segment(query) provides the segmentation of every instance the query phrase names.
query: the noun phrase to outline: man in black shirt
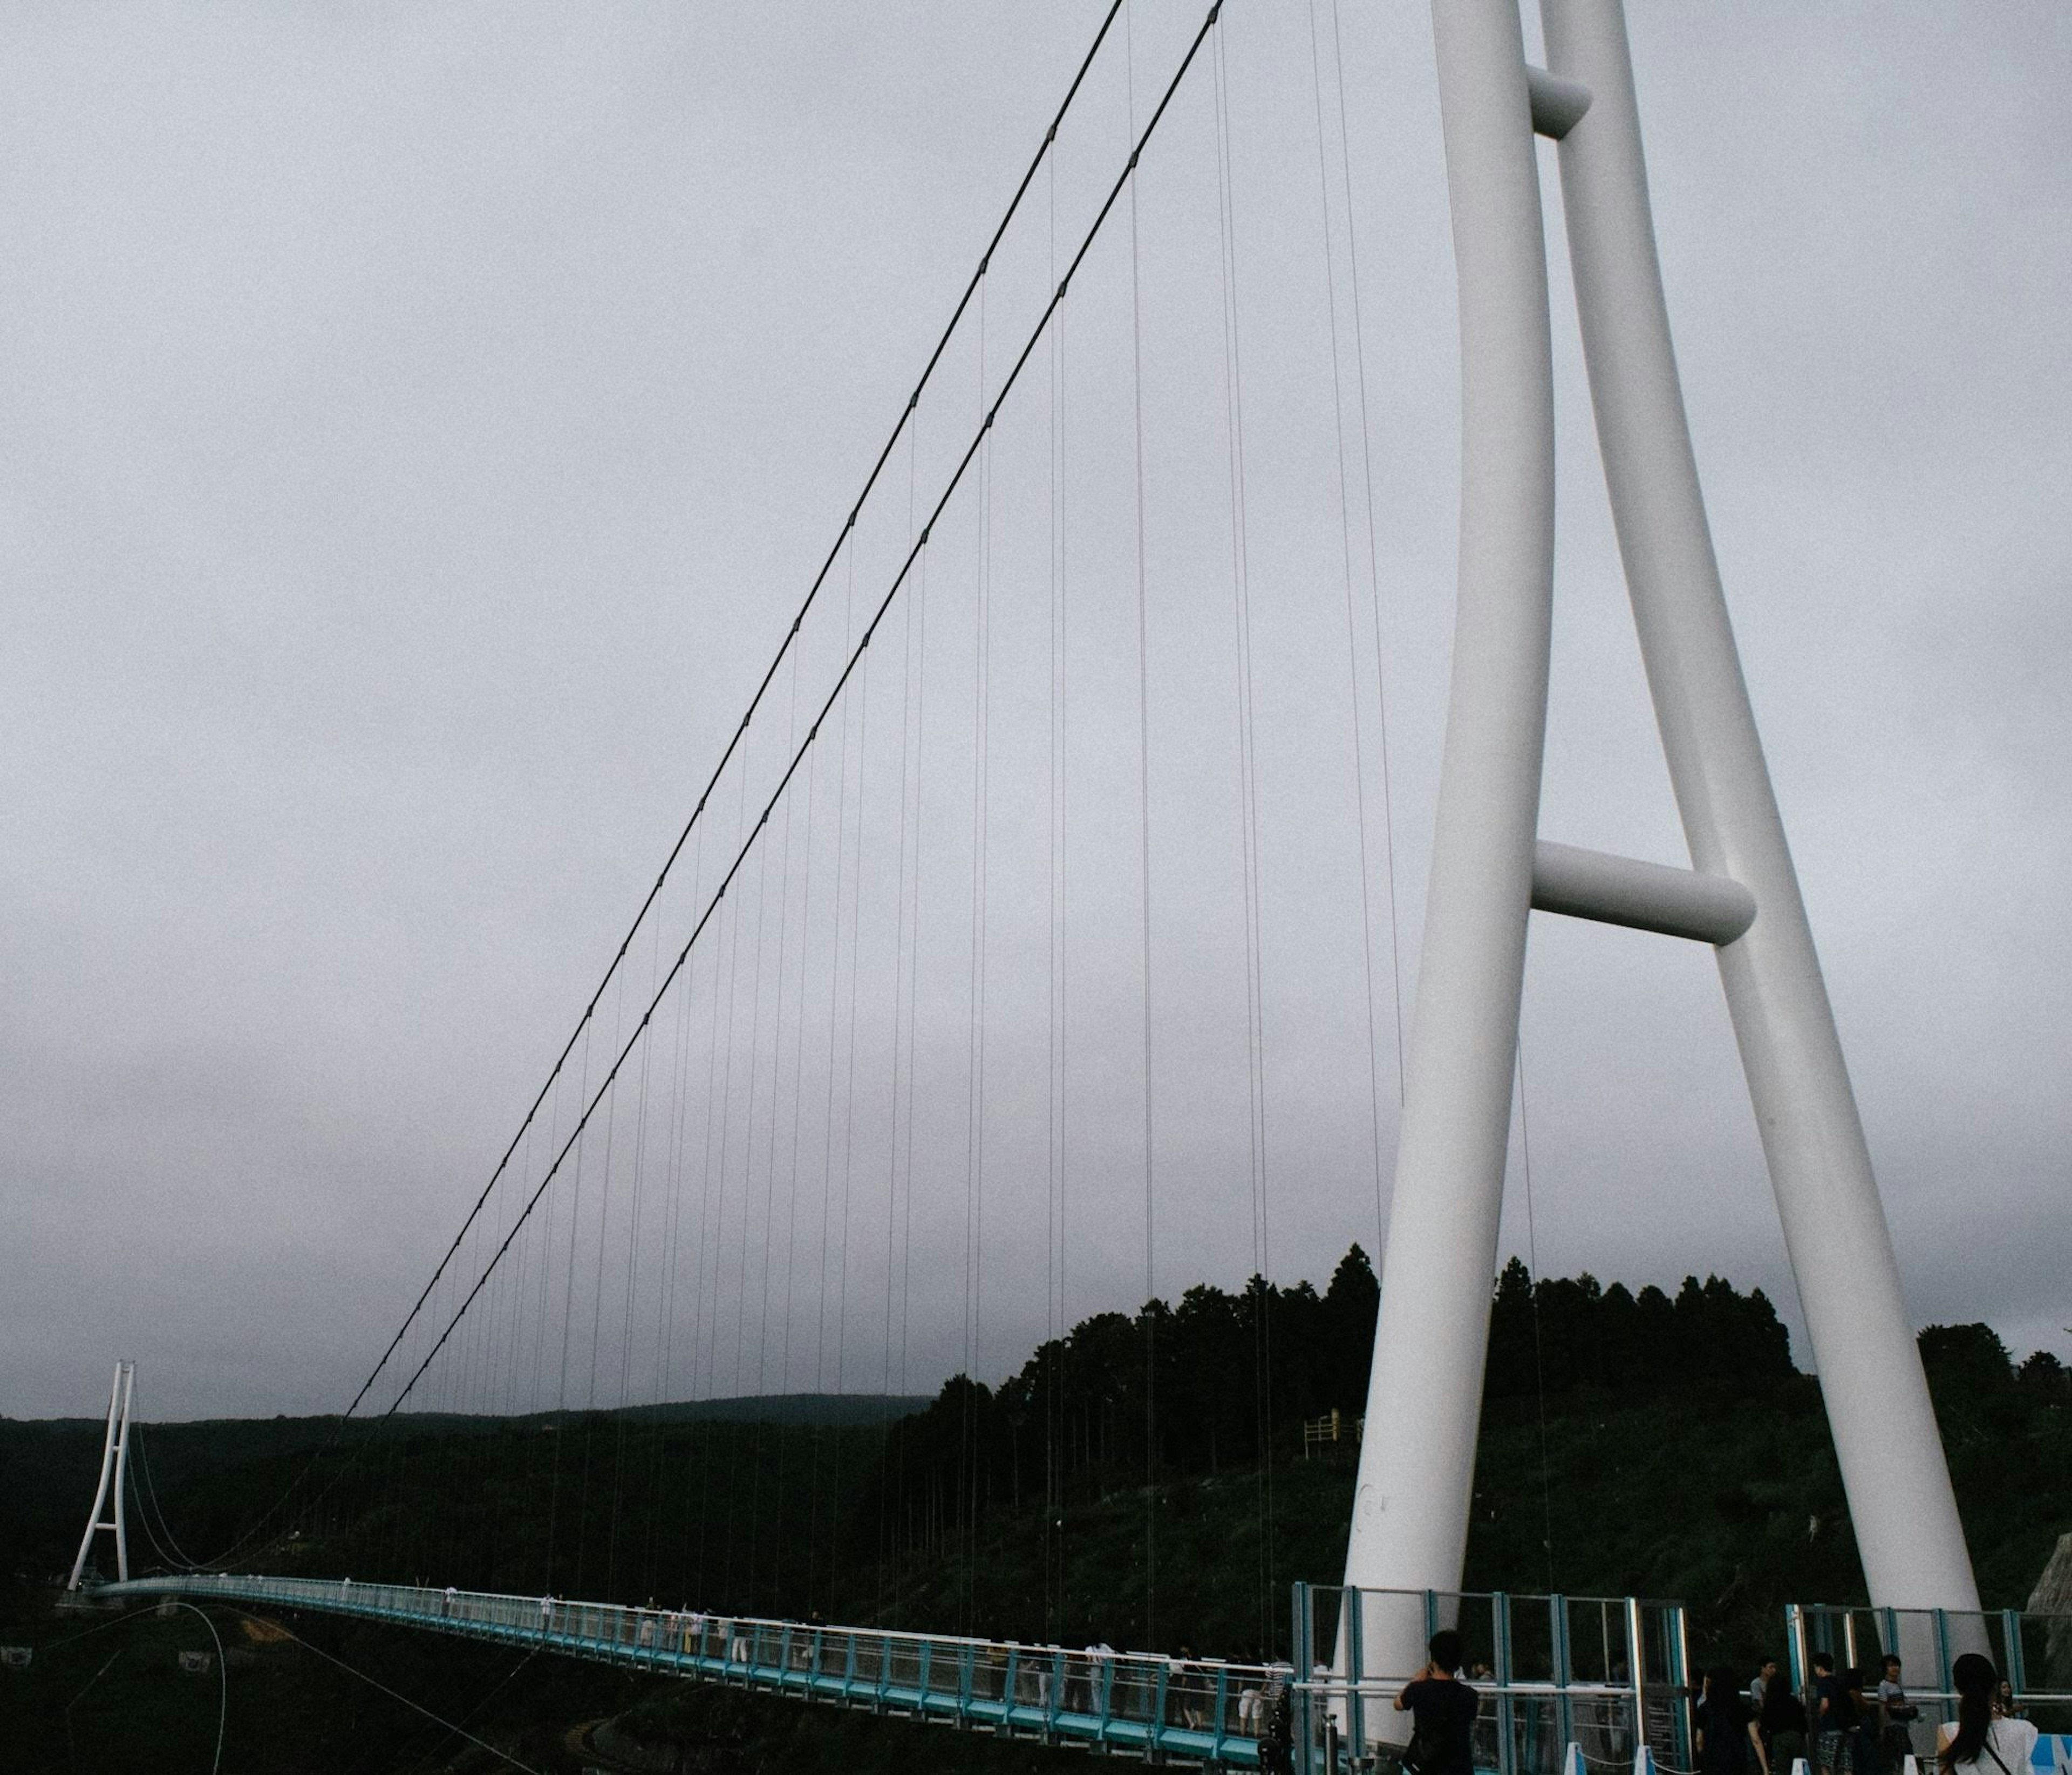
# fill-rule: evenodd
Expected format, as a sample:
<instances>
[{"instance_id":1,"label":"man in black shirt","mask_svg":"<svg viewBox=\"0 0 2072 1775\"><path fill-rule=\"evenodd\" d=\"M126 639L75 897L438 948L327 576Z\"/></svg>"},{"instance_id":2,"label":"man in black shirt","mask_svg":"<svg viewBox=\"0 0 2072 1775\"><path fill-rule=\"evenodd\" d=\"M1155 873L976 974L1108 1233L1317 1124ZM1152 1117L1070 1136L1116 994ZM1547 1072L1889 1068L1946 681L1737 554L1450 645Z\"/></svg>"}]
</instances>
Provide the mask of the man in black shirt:
<instances>
[{"instance_id":1,"label":"man in black shirt","mask_svg":"<svg viewBox=\"0 0 2072 1775\"><path fill-rule=\"evenodd\" d=\"M1814 1730L1816 1766L1827 1772L1839 1771L1842 1763L1842 1748L1846 1729L1847 1698L1836 1673L1832 1655L1825 1652L1815 1652L1811 1659L1814 1676Z\"/></svg>"},{"instance_id":2,"label":"man in black shirt","mask_svg":"<svg viewBox=\"0 0 2072 1775\"><path fill-rule=\"evenodd\" d=\"M1435 1633L1429 1643L1429 1662L1394 1702L1395 1711L1411 1712L1415 1727L1404 1763L1417 1775L1473 1775L1472 1728L1479 1711L1478 1693L1455 1675L1463 1660L1461 1636L1450 1629Z\"/></svg>"}]
</instances>

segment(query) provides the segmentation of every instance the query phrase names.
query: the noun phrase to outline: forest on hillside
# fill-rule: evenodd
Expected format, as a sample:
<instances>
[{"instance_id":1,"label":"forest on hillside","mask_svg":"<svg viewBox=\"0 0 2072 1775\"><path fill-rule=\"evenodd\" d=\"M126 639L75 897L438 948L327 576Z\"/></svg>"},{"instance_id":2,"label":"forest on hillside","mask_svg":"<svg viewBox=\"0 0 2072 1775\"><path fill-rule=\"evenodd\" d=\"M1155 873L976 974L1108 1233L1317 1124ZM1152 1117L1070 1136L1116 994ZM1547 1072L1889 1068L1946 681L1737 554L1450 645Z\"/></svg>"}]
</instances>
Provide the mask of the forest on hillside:
<instances>
[{"instance_id":1,"label":"forest on hillside","mask_svg":"<svg viewBox=\"0 0 2072 1775\"><path fill-rule=\"evenodd\" d=\"M335 1419L146 1427L132 1538L140 1559L229 1559L235 1568L413 1580L945 1629L1248 1654L1285 1641L1290 1579L1334 1580L1342 1555L1379 1289L1370 1262L1355 1246L1323 1287L1192 1287L1174 1302L1087 1318L995 1387L954 1377L924 1408L891 1423L727 1421L656 1411L341 1426ZM1690 1604L1698 1646L1741 1652L1774 1639L1785 1601L1858 1600L1863 1588L1816 1380L1799 1371L1771 1302L1716 1277L1665 1290L1531 1276L1515 1261L1496 1279L1466 1583L1470 1588L1674 1597ZM1988 1603L2019 1606L2072 1511L2062 1479L2072 1452L2072 1374L2043 1353L2016 1365L1988 1328L1930 1327L1920 1342ZM0 1425L0 1483L24 1503L1 1527L0 1569L40 1575L68 1563L98 1454L98 1426ZM1302 1427L1337 1411L1342 1439L1305 1447Z\"/></svg>"}]
</instances>

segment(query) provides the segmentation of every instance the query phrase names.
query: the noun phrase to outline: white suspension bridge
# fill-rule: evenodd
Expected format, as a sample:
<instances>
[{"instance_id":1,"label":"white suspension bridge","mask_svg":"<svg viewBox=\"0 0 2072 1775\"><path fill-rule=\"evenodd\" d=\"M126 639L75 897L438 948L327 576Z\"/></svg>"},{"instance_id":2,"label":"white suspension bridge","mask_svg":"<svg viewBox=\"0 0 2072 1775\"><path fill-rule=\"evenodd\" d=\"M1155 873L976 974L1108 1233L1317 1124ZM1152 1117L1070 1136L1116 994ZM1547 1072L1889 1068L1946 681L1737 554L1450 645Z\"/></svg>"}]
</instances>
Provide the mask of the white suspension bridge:
<instances>
[{"instance_id":1,"label":"white suspension bridge","mask_svg":"<svg viewBox=\"0 0 2072 1775\"><path fill-rule=\"evenodd\" d=\"M1927 1659L1989 1637L2019 1659L2022 1628L1982 1614L1891 1243L1744 682L1684 417L1651 224L1637 97L1620 0L1542 0L1548 67L1527 62L1517 0L1442 0L1433 10L1458 286L1463 430L1453 667L1416 997L1400 1055L1402 1103L1363 1440L1342 1587L1298 1585L1285 1658L1236 1663L298 1571L253 1575L334 1483L321 1459L239 1543L202 1567L130 1576L125 1499L131 1373L118 1369L99 1487L72 1575L112 1532L117 1578L102 1593L376 1619L428 1631L1172 1761L1255 1767L1275 1752L1271 1701L1293 1698L1291 1752L1312 1767L1383 1748L1398 1729L1380 1701L1422 1661L1434 1626L1474 1617L1491 1660L1479 1756L1502 1773L1649 1756L1684 1765L1690 1753L1681 1611L1669 1604L1461 1596L1514 1085L1525 945L1533 911L1655 932L1715 950L1823 1389L1877 1633ZM923 834L944 814L923 778L930 575L969 595L969 948L962 1284L968 1372L984 1336L989 957L1018 899L1040 906L1050 1085L1031 1090L1027 1174L1046 1175L1045 1314L1053 1338L1065 1321L1067 563L1128 605L1133 594L1140 728L1148 694L1141 179L1165 161L1204 152L1222 348L1204 409L1220 422L1209 458L1227 492L1249 1098L1248 1163L1258 1268L1264 1270L1266 1157L1248 505L1226 11L1209 6L1149 85L1119 1L1104 18L906 403L668 857L516 1135L430 1279L345 1414L394 1416L407 1402L481 1413L597 1402L616 1370L623 1403L716 1382L730 1338L738 1391L762 1379L768 1356L774 1256L783 1251L780 1319L788 1381L800 1209L818 1238L816 1372L905 1383L920 1132L914 1073L923 1034L943 1021L921 962ZM1555 566L1553 364L1540 145L1551 144L1610 505L1689 861L1669 864L1585 850L1539 829ZM1012 879L991 848L991 763L1022 717L1018 689L995 677L995 627L1022 620L1021 573L1047 577L1048 731L1015 742L1043 758L1039 867ZM1375 570L1364 389L1349 420L1334 371L1357 772L1385 734L1379 639L1363 643L1353 620L1360 488ZM1116 513L1083 513L1068 534L1075 377L1133 386ZM1059 144L1087 92L1127 61L1128 137L1060 219ZM854 1169L886 1178L882 1345L851 1349ZM1153 821L1149 739L1139 735L1147 1295L1152 1253ZM1371 1063L1368 1087L1387 1070L1375 966L1393 927L1370 903L1362 931ZM1379 830L1359 788L1363 893L1367 846L1392 845L1383 760ZM1548 1611L1527 1658L1511 1628L1518 1611ZM623 1252L606 1248L616 1161ZM1133 922L1127 896L1100 898L1096 916ZM954 1252L923 1206L923 1252ZM1319 74L1319 167L1333 215ZM861 1004L883 959L890 1002Z\"/></svg>"}]
</instances>

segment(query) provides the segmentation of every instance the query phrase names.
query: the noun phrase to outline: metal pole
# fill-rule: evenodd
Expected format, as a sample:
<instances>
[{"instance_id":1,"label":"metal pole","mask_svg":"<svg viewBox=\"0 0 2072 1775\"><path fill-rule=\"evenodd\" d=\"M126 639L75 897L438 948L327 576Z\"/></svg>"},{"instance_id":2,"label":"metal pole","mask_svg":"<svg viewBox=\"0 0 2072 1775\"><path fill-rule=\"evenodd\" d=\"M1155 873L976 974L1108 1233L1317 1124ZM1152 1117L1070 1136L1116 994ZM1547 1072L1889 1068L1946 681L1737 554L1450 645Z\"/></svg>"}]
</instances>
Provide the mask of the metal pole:
<instances>
[{"instance_id":1,"label":"metal pole","mask_svg":"<svg viewBox=\"0 0 2072 1775\"><path fill-rule=\"evenodd\" d=\"M1634 1728L1634 1742L1637 1747L1645 1747L1649 1744L1645 1700L1646 1649L1642 1608L1638 1598L1628 1598L1626 1604Z\"/></svg>"},{"instance_id":2,"label":"metal pole","mask_svg":"<svg viewBox=\"0 0 2072 1775\"><path fill-rule=\"evenodd\" d=\"M1553 549L1552 375L1543 222L1522 36L1515 0L1435 0L1433 21L1457 279L1462 387L1462 484L1457 612L1449 702L1422 950L1373 1364L1346 1572L1348 1585L1381 1589L1453 1591L1462 1571L1497 1240L1544 747ZM1371 1662L1391 1671L1416 1668L1420 1647L1377 1645Z\"/></svg>"},{"instance_id":3,"label":"metal pole","mask_svg":"<svg viewBox=\"0 0 2072 1775\"><path fill-rule=\"evenodd\" d=\"M1718 949L1719 965L1801 1297L1871 1599L1880 1604L1976 1610L1977 1592L1860 1122L1737 657L1690 442L1659 273L1622 0L1540 0L1552 69L1589 88L1593 102L1559 147L1571 262L1602 457L1645 665L1694 867L1738 881L1753 892L1759 911L1747 934Z\"/></svg>"}]
</instances>

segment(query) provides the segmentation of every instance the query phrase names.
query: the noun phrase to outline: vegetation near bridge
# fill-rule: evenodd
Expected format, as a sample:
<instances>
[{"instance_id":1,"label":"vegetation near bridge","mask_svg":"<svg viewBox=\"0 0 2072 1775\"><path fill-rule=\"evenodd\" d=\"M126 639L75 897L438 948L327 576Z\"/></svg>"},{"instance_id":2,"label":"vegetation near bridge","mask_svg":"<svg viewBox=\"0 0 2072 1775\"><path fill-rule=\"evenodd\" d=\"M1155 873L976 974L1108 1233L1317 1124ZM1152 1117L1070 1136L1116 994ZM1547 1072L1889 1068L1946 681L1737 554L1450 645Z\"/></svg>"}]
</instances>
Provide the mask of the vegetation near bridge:
<instances>
[{"instance_id":1,"label":"vegetation near bridge","mask_svg":"<svg viewBox=\"0 0 2072 1775\"><path fill-rule=\"evenodd\" d=\"M316 1419L146 1426L138 1442L150 1490L132 1502L132 1559L154 1565L153 1529L204 1559L240 1538L234 1568L631 1600L1012 1637L1248 1657L1285 1647L1289 1579L1334 1580L1342 1559L1377 1292L1369 1262L1355 1246L1324 1287L1191 1288L1174 1303L1088 1319L996 1388L953 1378L931 1402L857 1400L486 1419L401 1418L380 1426ZM1815 1378L1799 1372L1770 1302L1716 1278L1664 1291L1530 1278L1515 1262L1496 1280L1467 1587L1674 1597L1690 1604L1694 1658L1746 1659L1778 1642L1786 1601L1860 1600L1863 1586ZM2016 1365L1988 1328L1931 1327L1920 1341L1986 1603L2020 1607L2072 1511L2061 1476L2072 1458L2072 1375L2045 1353ZM0 1567L16 1575L10 1637L51 1639L34 1587L68 1563L99 1458L99 1424L0 1423ZM741 1748L781 1740L785 1767L815 1767L796 1737L828 1732L762 1705L652 1696L628 1723ZM482 1706L548 1757L553 1719L626 1710L643 1691L576 1667L498 1692ZM395 1634L310 1618L297 1629L410 1687L413 1674L450 1670L450 1691L484 1692L506 1672L483 1651L411 1643L391 1658ZM424 1723L361 1686L343 1718L407 1739ZM249 1744L269 1741L257 1715L301 1682L278 1674L245 1684ZM957 1742L920 1732L894 1760L923 1769ZM303 1658L319 1718L347 1678ZM1302 1427L1336 1410L1343 1439L1305 1449ZM872 1767L852 1745L831 1752L846 1768Z\"/></svg>"}]
</instances>

